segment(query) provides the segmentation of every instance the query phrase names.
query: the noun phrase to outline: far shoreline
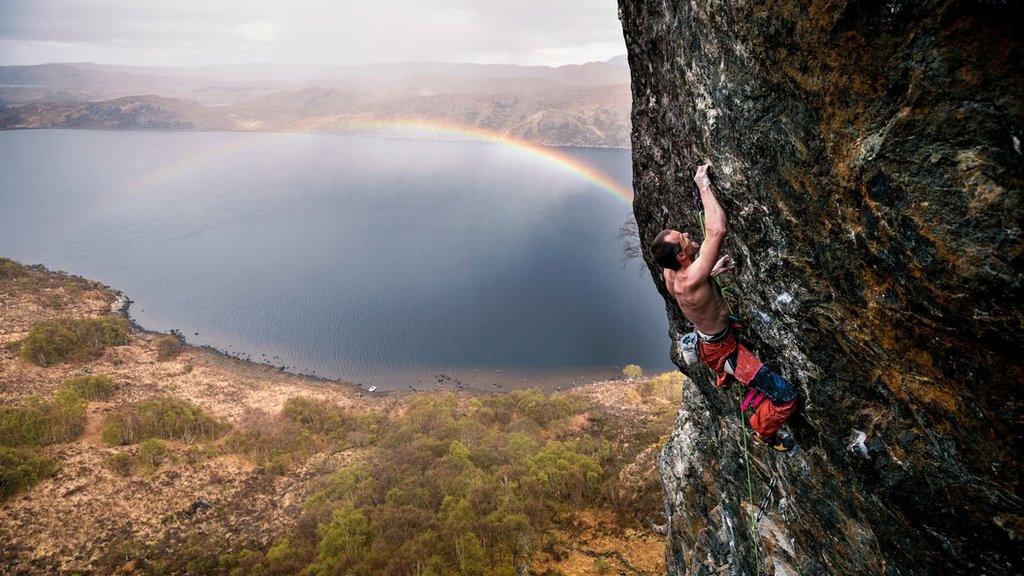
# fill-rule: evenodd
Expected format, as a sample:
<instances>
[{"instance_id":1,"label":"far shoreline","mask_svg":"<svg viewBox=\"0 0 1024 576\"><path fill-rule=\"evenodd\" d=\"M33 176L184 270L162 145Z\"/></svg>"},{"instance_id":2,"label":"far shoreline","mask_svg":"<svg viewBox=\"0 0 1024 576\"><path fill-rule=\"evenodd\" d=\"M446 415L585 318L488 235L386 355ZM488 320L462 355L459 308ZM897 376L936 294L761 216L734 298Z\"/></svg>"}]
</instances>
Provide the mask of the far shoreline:
<instances>
[{"instance_id":1,"label":"far shoreline","mask_svg":"<svg viewBox=\"0 0 1024 576\"><path fill-rule=\"evenodd\" d=\"M494 142L486 139L426 137L407 136L391 134L381 134L335 131L323 131L309 130L305 131L260 129L256 130L230 129L172 128L150 128L146 127L132 128L120 128L49 126L33 126L29 127L0 127L0 132L33 131L56 130L69 131L112 132L192 133L223 134L297 134L362 138L426 141L492 143ZM584 146L578 145L542 143L528 140L521 140L526 144L539 147L561 149L600 150L615 150L631 152L632 147L626 147L591 145Z\"/></svg>"},{"instance_id":2,"label":"far shoreline","mask_svg":"<svg viewBox=\"0 0 1024 576\"><path fill-rule=\"evenodd\" d=\"M605 377L586 377L581 370L582 380L574 376L569 384L553 385L536 384L524 386L510 380L503 381L489 389L463 384L456 378L452 378L443 372L438 373L445 377L434 386L424 387L397 386L393 387L379 387L371 392L368 386L338 378L332 378L292 369L285 365L278 365L256 360L209 345L191 343L180 331L163 332L145 327L131 316L130 308L134 301L124 292L99 280L85 276L52 269L41 263L33 264L22 264L27 268L69 278L76 278L95 284L114 296L112 312L126 320L132 332L149 336L173 336L179 338L185 346L235 364L240 368L260 369L293 376L314 383L332 385L350 389L360 395L383 397L424 392L428 393L449 390L472 395L489 395L500 394L519 389L537 388L547 393L562 392L618 381L623 378L621 374L610 374ZM528 371L522 371L519 375L526 375Z\"/></svg>"}]
</instances>

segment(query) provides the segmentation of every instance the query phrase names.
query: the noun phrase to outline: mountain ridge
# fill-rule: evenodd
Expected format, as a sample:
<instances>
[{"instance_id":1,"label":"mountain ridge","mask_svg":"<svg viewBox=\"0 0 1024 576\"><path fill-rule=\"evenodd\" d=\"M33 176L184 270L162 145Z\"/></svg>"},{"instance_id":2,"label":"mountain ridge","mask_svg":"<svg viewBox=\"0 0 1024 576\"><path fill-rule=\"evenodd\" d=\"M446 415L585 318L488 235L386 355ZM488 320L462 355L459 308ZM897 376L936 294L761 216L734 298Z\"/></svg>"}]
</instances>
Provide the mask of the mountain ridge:
<instances>
[{"instance_id":1,"label":"mountain ridge","mask_svg":"<svg viewBox=\"0 0 1024 576\"><path fill-rule=\"evenodd\" d=\"M230 68L219 78L195 75L199 69L163 69L71 64L51 64L22 67L0 67L0 129L51 128L305 131L348 132L351 125L396 122L430 122L486 130L508 137L539 144L559 146L629 147L629 69L609 63L596 62L558 67L431 63L414 63L317 69L327 76L298 76L285 80L271 80L253 75L240 81L237 68Z\"/></svg>"}]
</instances>

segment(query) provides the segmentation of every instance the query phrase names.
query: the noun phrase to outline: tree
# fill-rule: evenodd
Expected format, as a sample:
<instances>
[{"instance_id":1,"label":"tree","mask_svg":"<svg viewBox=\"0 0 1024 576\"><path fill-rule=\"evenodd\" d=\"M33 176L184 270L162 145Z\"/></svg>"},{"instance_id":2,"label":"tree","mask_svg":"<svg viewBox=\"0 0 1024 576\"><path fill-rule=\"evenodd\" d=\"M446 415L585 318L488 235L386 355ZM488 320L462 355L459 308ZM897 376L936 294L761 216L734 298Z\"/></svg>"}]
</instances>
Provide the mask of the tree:
<instances>
[{"instance_id":1,"label":"tree","mask_svg":"<svg viewBox=\"0 0 1024 576\"><path fill-rule=\"evenodd\" d=\"M631 364L626 366L623 370L623 374L628 380L632 380L640 378L643 376L643 371L641 367L635 364Z\"/></svg>"},{"instance_id":2,"label":"tree","mask_svg":"<svg viewBox=\"0 0 1024 576\"><path fill-rule=\"evenodd\" d=\"M345 504L334 512L329 522L320 526L318 532L320 539L318 546L318 564L329 570L345 567L355 563L366 551L370 533L369 524L363 512L355 508L350 504Z\"/></svg>"}]
</instances>

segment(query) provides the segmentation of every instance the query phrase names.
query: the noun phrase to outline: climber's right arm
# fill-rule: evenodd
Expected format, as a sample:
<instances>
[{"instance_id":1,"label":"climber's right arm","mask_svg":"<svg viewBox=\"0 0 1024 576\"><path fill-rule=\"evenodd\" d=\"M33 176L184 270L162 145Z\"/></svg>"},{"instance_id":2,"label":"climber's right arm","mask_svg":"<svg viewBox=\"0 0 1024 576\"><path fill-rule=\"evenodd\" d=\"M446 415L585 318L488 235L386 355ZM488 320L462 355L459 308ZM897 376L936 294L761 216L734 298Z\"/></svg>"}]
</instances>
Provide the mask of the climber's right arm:
<instances>
[{"instance_id":1,"label":"climber's right arm","mask_svg":"<svg viewBox=\"0 0 1024 576\"><path fill-rule=\"evenodd\" d=\"M691 286L700 285L707 281L717 261L726 232L726 221L724 212L711 189L707 174L708 164L699 167L694 177L699 190L704 207L705 221L705 236L696 259L686 270L686 282Z\"/></svg>"},{"instance_id":2,"label":"climber's right arm","mask_svg":"<svg viewBox=\"0 0 1024 576\"><path fill-rule=\"evenodd\" d=\"M707 175L708 163L699 167L693 179L697 185L704 208L705 222L705 233L709 238L713 233L719 233L724 236L726 229L726 219L724 211L718 202L711 188L710 181Z\"/></svg>"},{"instance_id":3,"label":"climber's right arm","mask_svg":"<svg viewBox=\"0 0 1024 576\"><path fill-rule=\"evenodd\" d=\"M724 239L725 233L724 229L713 228L709 226L697 257L691 265L686 268L685 272L686 282L691 288L706 283L719 257L719 253Z\"/></svg>"}]
</instances>

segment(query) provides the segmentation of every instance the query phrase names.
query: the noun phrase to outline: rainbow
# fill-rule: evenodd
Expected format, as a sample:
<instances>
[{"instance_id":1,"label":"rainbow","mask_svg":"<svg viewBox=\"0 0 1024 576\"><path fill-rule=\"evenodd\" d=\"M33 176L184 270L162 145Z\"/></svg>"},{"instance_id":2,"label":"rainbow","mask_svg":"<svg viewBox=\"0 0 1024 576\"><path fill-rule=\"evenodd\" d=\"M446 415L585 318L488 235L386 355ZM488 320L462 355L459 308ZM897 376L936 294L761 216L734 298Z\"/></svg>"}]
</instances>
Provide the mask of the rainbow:
<instances>
[{"instance_id":1,"label":"rainbow","mask_svg":"<svg viewBox=\"0 0 1024 576\"><path fill-rule=\"evenodd\" d=\"M394 134L396 130L415 130L421 138L426 135L441 139L472 140L498 143L571 173L611 193L631 206L633 199L633 190L620 184L598 169L561 151L556 147L536 145L498 132L476 127L445 122L415 119L381 120L343 123L334 127L345 133L362 133L377 134L381 132Z\"/></svg>"},{"instance_id":2,"label":"rainbow","mask_svg":"<svg viewBox=\"0 0 1024 576\"><path fill-rule=\"evenodd\" d=\"M631 189L617 182L600 170L553 147L534 144L500 133L480 128L457 124L415 119L400 120L384 120L361 122L348 122L331 125L332 129L342 133L355 134L480 141L497 143L521 153L532 159L539 160L576 176L611 194L628 205L632 206L633 194ZM167 180L195 166L213 159L238 152L263 142L265 138L245 138L217 147L201 148L179 160L165 164L129 183L123 190L138 192ZM262 132L267 137L272 133Z\"/></svg>"},{"instance_id":3,"label":"rainbow","mask_svg":"<svg viewBox=\"0 0 1024 576\"><path fill-rule=\"evenodd\" d=\"M255 146L266 141L267 138L260 138L254 137L235 140L221 145L200 147L178 159L167 162L131 181L121 188L121 192L129 194L142 192L151 187L168 180L197 166L221 157L229 156ZM267 132L261 135L268 136Z\"/></svg>"}]
</instances>

